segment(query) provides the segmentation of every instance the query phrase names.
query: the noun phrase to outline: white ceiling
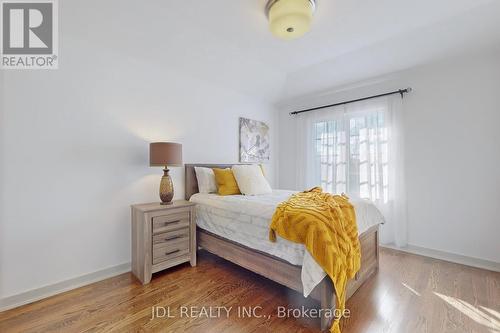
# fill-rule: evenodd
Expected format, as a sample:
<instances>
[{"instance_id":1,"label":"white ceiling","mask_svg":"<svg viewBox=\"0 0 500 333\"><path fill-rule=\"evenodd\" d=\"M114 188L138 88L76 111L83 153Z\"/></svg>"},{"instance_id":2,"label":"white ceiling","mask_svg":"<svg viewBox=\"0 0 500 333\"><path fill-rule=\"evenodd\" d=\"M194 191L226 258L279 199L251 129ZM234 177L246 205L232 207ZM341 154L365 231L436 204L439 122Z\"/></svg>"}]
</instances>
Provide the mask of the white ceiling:
<instances>
[{"instance_id":1,"label":"white ceiling","mask_svg":"<svg viewBox=\"0 0 500 333\"><path fill-rule=\"evenodd\" d=\"M456 52L500 43L500 0L376 0L319 0L311 32L302 38L291 41L284 41L274 38L268 30L264 12L265 0L193 0L171 1L158 0L142 1L75 1L61 3L63 24L66 12L67 24L72 26L71 35L91 39L102 45L138 58L156 62L184 72L189 75L265 99L275 100L328 86L341 84L410 67ZM317 80L310 78L306 86L296 84L305 72L317 74ZM87 24L90 16L92 24Z\"/></svg>"},{"instance_id":2,"label":"white ceiling","mask_svg":"<svg viewBox=\"0 0 500 333\"><path fill-rule=\"evenodd\" d=\"M396 37L440 23L482 7L482 11L475 13L476 23L481 24L483 14L487 14L495 6L497 23L496 28L500 28L499 0L423 0L416 1L402 0L319 0L311 32L304 37L293 41L282 41L273 37L267 30L267 20L263 12L266 0L212 0L210 1L183 1L174 7L178 14L201 28L219 36L222 42L236 45L245 54L254 59L266 62L288 72L292 72L304 67ZM457 31L451 31L446 38L461 39L461 34L469 28L465 26Z\"/></svg>"},{"instance_id":3,"label":"white ceiling","mask_svg":"<svg viewBox=\"0 0 500 333\"><path fill-rule=\"evenodd\" d=\"M332 57L322 62L303 67L287 75L286 94L283 99L301 95L375 77L444 59L451 56L481 52L486 49L496 48L500 47L500 1L476 1L483 4L447 18L424 25L402 32L403 28L391 36Z\"/></svg>"}]
</instances>

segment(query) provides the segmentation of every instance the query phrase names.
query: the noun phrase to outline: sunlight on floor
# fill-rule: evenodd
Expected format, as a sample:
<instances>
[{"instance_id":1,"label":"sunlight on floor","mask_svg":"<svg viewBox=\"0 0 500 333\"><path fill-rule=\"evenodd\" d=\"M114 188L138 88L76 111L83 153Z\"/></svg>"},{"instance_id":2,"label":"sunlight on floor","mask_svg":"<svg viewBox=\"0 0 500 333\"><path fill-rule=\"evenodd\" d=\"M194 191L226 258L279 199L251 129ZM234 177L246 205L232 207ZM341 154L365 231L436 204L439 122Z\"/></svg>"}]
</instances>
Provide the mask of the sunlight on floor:
<instances>
[{"instance_id":1,"label":"sunlight on floor","mask_svg":"<svg viewBox=\"0 0 500 333\"><path fill-rule=\"evenodd\" d=\"M414 289L405 283L402 283L402 285L412 292L414 294L417 296L421 296L419 292L418 292Z\"/></svg>"},{"instance_id":2,"label":"sunlight on floor","mask_svg":"<svg viewBox=\"0 0 500 333\"><path fill-rule=\"evenodd\" d=\"M469 303L454 297L448 296L435 292L433 293L452 306L459 311L466 315L473 320L480 324L485 326L490 329L491 332L500 332L500 317L498 312L489 308L484 307L480 305L480 309L474 306ZM497 318L493 317L496 316Z\"/></svg>"},{"instance_id":3,"label":"sunlight on floor","mask_svg":"<svg viewBox=\"0 0 500 333\"><path fill-rule=\"evenodd\" d=\"M489 312L490 314L494 316L499 320L500 320L500 312L498 312L492 309L490 309L486 307L480 306L480 308L481 308L485 311Z\"/></svg>"}]
</instances>

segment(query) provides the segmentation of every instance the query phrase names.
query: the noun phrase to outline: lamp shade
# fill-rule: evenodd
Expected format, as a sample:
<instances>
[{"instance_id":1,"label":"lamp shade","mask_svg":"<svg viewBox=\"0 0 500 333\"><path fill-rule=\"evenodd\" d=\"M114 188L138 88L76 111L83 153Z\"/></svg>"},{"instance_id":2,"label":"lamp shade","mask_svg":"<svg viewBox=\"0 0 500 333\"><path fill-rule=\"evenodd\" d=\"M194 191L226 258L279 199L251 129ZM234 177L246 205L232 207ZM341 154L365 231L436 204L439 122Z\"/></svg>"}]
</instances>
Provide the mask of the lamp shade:
<instances>
[{"instance_id":1,"label":"lamp shade","mask_svg":"<svg viewBox=\"0 0 500 333\"><path fill-rule=\"evenodd\" d=\"M292 39L300 37L310 30L314 7L315 2L311 0L280 0L276 1L270 1L268 13L269 19L269 26L272 33L276 36L283 39Z\"/></svg>"},{"instance_id":2,"label":"lamp shade","mask_svg":"<svg viewBox=\"0 0 500 333\"><path fill-rule=\"evenodd\" d=\"M150 166L182 166L182 145L177 143L165 142L156 142L154 143L150 143Z\"/></svg>"}]
</instances>

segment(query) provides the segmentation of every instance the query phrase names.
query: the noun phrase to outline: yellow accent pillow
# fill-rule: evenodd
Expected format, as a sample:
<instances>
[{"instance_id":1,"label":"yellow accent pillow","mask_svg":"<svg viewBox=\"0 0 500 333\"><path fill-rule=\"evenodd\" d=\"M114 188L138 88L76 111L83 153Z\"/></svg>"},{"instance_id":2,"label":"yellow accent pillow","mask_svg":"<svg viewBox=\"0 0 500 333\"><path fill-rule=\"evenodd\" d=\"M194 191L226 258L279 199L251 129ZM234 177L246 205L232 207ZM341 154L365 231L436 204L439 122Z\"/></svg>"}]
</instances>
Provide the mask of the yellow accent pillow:
<instances>
[{"instance_id":1,"label":"yellow accent pillow","mask_svg":"<svg viewBox=\"0 0 500 333\"><path fill-rule=\"evenodd\" d=\"M219 195L232 195L241 194L241 193L235 178L231 169L227 168L228 169L213 168L214 173Z\"/></svg>"}]
</instances>

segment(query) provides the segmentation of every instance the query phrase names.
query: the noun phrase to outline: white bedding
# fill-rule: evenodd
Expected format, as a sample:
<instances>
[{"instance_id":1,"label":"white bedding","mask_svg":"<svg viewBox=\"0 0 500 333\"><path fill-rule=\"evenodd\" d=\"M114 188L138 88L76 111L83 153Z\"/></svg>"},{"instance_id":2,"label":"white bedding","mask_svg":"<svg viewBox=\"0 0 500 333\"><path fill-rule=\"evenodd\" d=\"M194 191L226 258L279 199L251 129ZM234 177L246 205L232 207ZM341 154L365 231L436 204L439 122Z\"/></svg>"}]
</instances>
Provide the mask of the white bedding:
<instances>
[{"instance_id":1,"label":"white bedding","mask_svg":"<svg viewBox=\"0 0 500 333\"><path fill-rule=\"evenodd\" d=\"M269 194L250 196L239 195L223 196L215 194L206 194L198 193L193 195L189 201L196 202L196 222L199 227L215 234L246 246L280 258L292 264L302 266L302 280L304 297L307 297L317 284L327 275L305 249L303 245L291 242L279 237L276 243L269 242L269 224L276 207L280 203L296 192L283 190L274 190ZM366 200L351 200L356 212L359 235L373 226L384 222L382 215L373 204Z\"/></svg>"}]
</instances>

